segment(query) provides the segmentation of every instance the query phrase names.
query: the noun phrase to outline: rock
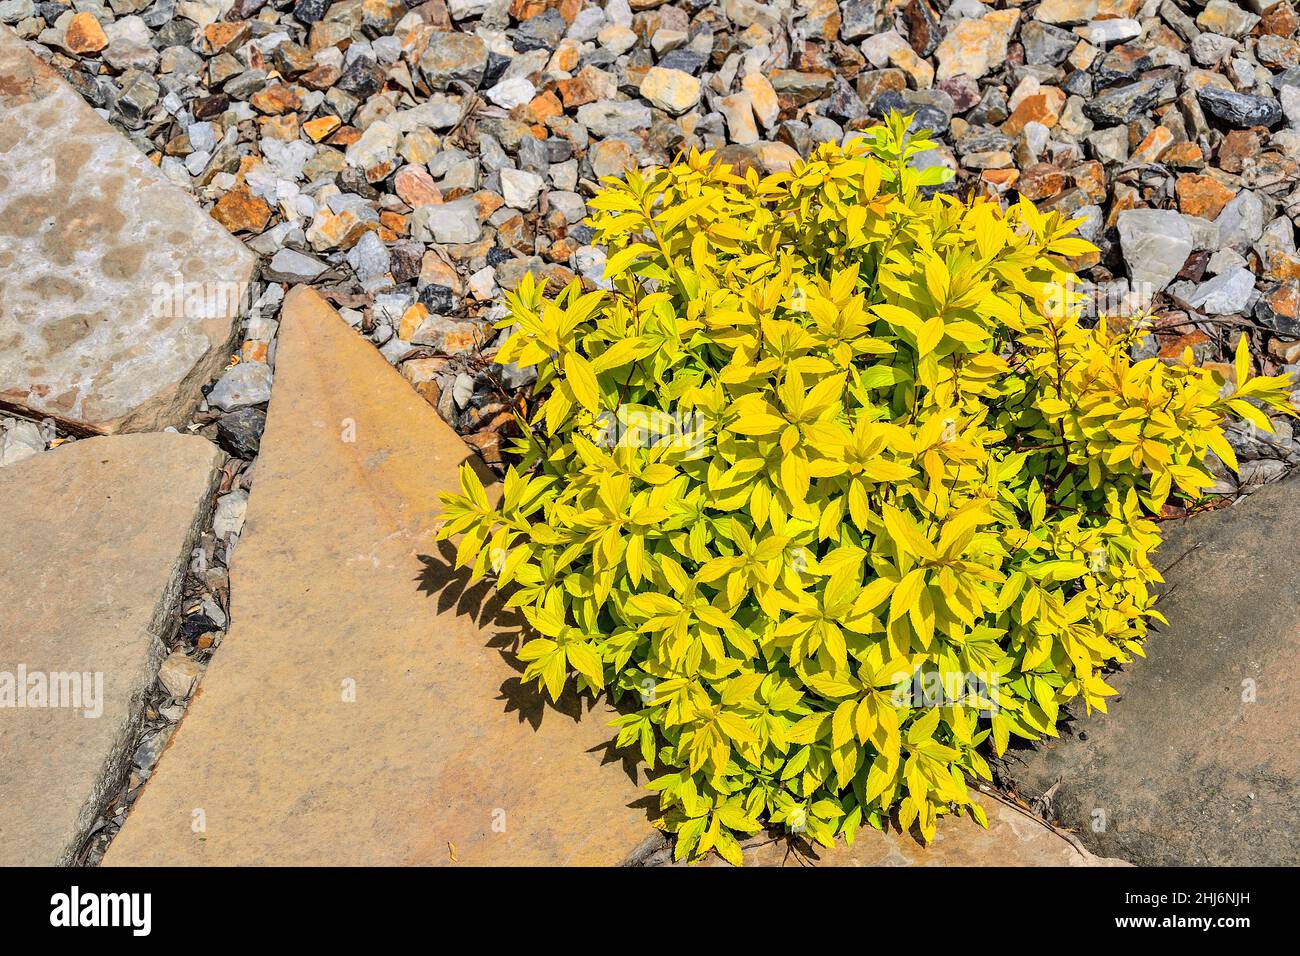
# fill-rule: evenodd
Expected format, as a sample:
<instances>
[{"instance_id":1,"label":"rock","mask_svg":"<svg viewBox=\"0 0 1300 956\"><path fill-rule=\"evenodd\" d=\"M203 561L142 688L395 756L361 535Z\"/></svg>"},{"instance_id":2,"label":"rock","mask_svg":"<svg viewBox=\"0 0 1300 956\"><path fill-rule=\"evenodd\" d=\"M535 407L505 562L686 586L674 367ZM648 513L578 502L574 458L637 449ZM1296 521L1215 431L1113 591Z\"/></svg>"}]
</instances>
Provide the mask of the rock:
<instances>
[{"instance_id":1,"label":"rock","mask_svg":"<svg viewBox=\"0 0 1300 956\"><path fill-rule=\"evenodd\" d=\"M209 405L226 412L247 406L262 404L270 400L272 377L271 369L265 364L254 362L241 362L224 373L209 392L207 398Z\"/></svg>"},{"instance_id":2,"label":"rock","mask_svg":"<svg viewBox=\"0 0 1300 956\"><path fill-rule=\"evenodd\" d=\"M478 240L482 232L477 201L470 197L447 203L424 206L416 210L411 217L412 235L421 241L443 243L472 243Z\"/></svg>"},{"instance_id":3,"label":"rock","mask_svg":"<svg viewBox=\"0 0 1300 956\"><path fill-rule=\"evenodd\" d=\"M1149 79L1108 90L1085 103L1083 113L1097 125L1108 126L1130 123L1150 109L1159 97L1164 81L1159 79Z\"/></svg>"},{"instance_id":4,"label":"rock","mask_svg":"<svg viewBox=\"0 0 1300 956\"><path fill-rule=\"evenodd\" d=\"M1138 20L1127 18L1114 18L1093 21L1079 31L1085 40L1094 46L1103 48L1116 43L1120 43L1137 38L1141 33L1141 25Z\"/></svg>"},{"instance_id":5,"label":"rock","mask_svg":"<svg viewBox=\"0 0 1300 956\"><path fill-rule=\"evenodd\" d=\"M1260 325L1280 335L1290 338L1300 338L1300 282L1293 278L1282 283L1276 288L1261 297L1255 306L1254 317Z\"/></svg>"},{"instance_id":6,"label":"rock","mask_svg":"<svg viewBox=\"0 0 1300 956\"><path fill-rule=\"evenodd\" d=\"M484 78L487 66L487 48L480 38L472 34L444 32L433 34L419 62L419 68L430 88L436 91L454 89L457 81L476 89Z\"/></svg>"},{"instance_id":7,"label":"rock","mask_svg":"<svg viewBox=\"0 0 1300 956\"><path fill-rule=\"evenodd\" d=\"M219 538L226 538L232 535L238 535L242 529L248 502L248 493L243 490L236 490L223 495L217 500L213 517L213 533Z\"/></svg>"},{"instance_id":8,"label":"rock","mask_svg":"<svg viewBox=\"0 0 1300 956\"><path fill-rule=\"evenodd\" d=\"M1099 6L1099 0L1043 0L1034 13L1035 19L1049 24L1064 25L1076 25L1085 23L1097 17Z\"/></svg>"},{"instance_id":9,"label":"rock","mask_svg":"<svg viewBox=\"0 0 1300 956\"><path fill-rule=\"evenodd\" d=\"M699 102L701 90L701 83L693 76L680 70L653 67L646 72L640 87L640 93L656 107L674 116L687 112Z\"/></svg>"},{"instance_id":10,"label":"rock","mask_svg":"<svg viewBox=\"0 0 1300 956\"><path fill-rule=\"evenodd\" d=\"M1203 108L1221 121L1238 128L1248 128L1256 126L1272 126L1282 121L1283 115L1281 106L1276 99L1229 91L1212 86L1205 86L1198 91L1198 98Z\"/></svg>"},{"instance_id":11,"label":"rock","mask_svg":"<svg viewBox=\"0 0 1300 956\"><path fill-rule=\"evenodd\" d=\"M1196 18L1196 24L1200 29L1209 33L1240 39L1250 33L1259 22L1261 17L1244 10L1236 3L1229 0L1209 0L1209 2Z\"/></svg>"},{"instance_id":12,"label":"rock","mask_svg":"<svg viewBox=\"0 0 1300 956\"><path fill-rule=\"evenodd\" d=\"M1149 283L1153 293L1161 291L1178 274L1194 247L1191 231L1187 223L1179 213L1173 210L1132 209L1122 212L1118 217L1117 226L1124 257L1132 284Z\"/></svg>"},{"instance_id":13,"label":"rock","mask_svg":"<svg viewBox=\"0 0 1300 956\"><path fill-rule=\"evenodd\" d=\"M160 682L171 697L182 700L189 699L203 672L202 667L182 651L178 649L166 657L160 666L158 676Z\"/></svg>"},{"instance_id":14,"label":"rock","mask_svg":"<svg viewBox=\"0 0 1300 956\"><path fill-rule=\"evenodd\" d=\"M1235 195L1235 190L1213 177L1188 174L1178 178L1176 189L1180 212L1206 219L1213 219L1218 216L1224 207Z\"/></svg>"},{"instance_id":15,"label":"rock","mask_svg":"<svg viewBox=\"0 0 1300 956\"><path fill-rule=\"evenodd\" d=\"M64 44L69 51L81 55L96 53L108 46L108 39L98 19L91 12L81 12L74 15L69 22L65 33Z\"/></svg>"},{"instance_id":16,"label":"rock","mask_svg":"<svg viewBox=\"0 0 1300 956\"><path fill-rule=\"evenodd\" d=\"M318 260L303 253L287 248L278 251L263 268L264 276L272 281L285 282L306 282L314 279L326 270L327 266Z\"/></svg>"},{"instance_id":17,"label":"rock","mask_svg":"<svg viewBox=\"0 0 1300 956\"><path fill-rule=\"evenodd\" d=\"M605 100L580 106L576 114L577 121L588 128L594 134L602 137L619 135L650 127L652 116L650 108L640 103Z\"/></svg>"},{"instance_id":18,"label":"rock","mask_svg":"<svg viewBox=\"0 0 1300 956\"><path fill-rule=\"evenodd\" d=\"M493 103L505 109L512 109L530 102L536 94L536 88L525 77L514 77L500 81L484 93L487 99Z\"/></svg>"},{"instance_id":19,"label":"rock","mask_svg":"<svg viewBox=\"0 0 1300 956\"><path fill-rule=\"evenodd\" d=\"M157 433L92 438L73 442L0 470L0 523L6 545L0 549L0 575L6 593L23 599L0 601L0 753L0 793L0 866L72 866L84 840L129 763L145 696L158 674L192 547L206 518L209 497L217 481L222 454L199 436ZM20 689L29 704L40 685L46 686L45 706L14 707L14 693ZM56 689L61 705L51 706Z\"/></svg>"},{"instance_id":20,"label":"rock","mask_svg":"<svg viewBox=\"0 0 1300 956\"><path fill-rule=\"evenodd\" d=\"M219 420L217 436L219 445L234 457L249 460L257 456L266 418L265 412L259 408L247 406L223 415Z\"/></svg>"},{"instance_id":21,"label":"rock","mask_svg":"<svg viewBox=\"0 0 1300 956\"><path fill-rule=\"evenodd\" d=\"M507 168L500 171L502 196L509 207L526 211L533 209L536 205L538 197L544 186L544 181L536 174L523 170Z\"/></svg>"},{"instance_id":22,"label":"rock","mask_svg":"<svg viewBox=\"0 0 1300 956\"><path fill-rule=\"evenodd\" d=\"M1035 21L1025 24L1021 32L1021 41L1025 50L1026 63L1033 64L1059 66L1079 43L1079 38L1069 31Z\"/></svg>"},{"instance_id":23,"label":"rock","mask_svg":"<svg viewBox=\"0 0 1300 956\"><path fill-rule=\"evenodd\" d=\"M878 0L844 0L840 4L841 19L840 38L847 42L856 41L880 32L885 26L887 13Z\"/></svg>"},{"instance_id":24,"label":"rock","mask_svg":"<svg viewBox=\"0 0 1300 956\"><path fill-rule=\"evenodd\" d=\"M1229 202L1223 208L1215 222L1218 228L1218 242L1223 246L1231 248L1243 254L1250 245L1261 237L1265 224L1265 212L1262 200L1251 190L1243 189Z\"/></svg>"},{"instance_id":25,"label":"rock","mask_svg":"<svg viewBox=\"0 0 1300 956\"><path fill-rule=\"evenodd\" d=\"M248 232L260 233L268 224L271 213L270 205L261 198L250 193L246 187L232 190L221 197L215 205L212 214L215 219L233 233Z\"/></svg>"},{"instance_id":26,"label":"rock","mask_svg":"<svg viewBox=\"0 0 1300 956\"><path fill-rule=\"evenodd\" d=\"M934 53L939 63L935 76L941 81L962 73L977 80L1005 61L1009 41L1019 17L1019 10L997 10L976 19L962 19L951 28Z\"/></svg>"},{"instance_id":27,"label":"rock","mask_svg":"<svg viewBox=\"0 0 1300 956\"><path fill-rule=\"evenodd\" d=\"M1201 284L1187 301L1189 305L1207 314L1214 315L1239 314L1247 311L1251 295L1254 290L1255 278L1248 268L1237 267L1228 270Z\"/></svg>"},{"instance_id":28,"label":"rock","mask_svg":"<svg viewBox=\"0 0 1300 956\"><path fill-rule=\"evenodd\" d=\"M747 93L741 92L718 100L718 106L726 120L729 140L734 143L742 145L755 144L760 139L750 98Z\"/></svg>"},{"instance_id":29,"label":"rock","mask_svg":"<svg viewBox=\"0 0 1300 956\"><path fill-rule=\"evenodd\" d=\"M6 28L0 31L0 129L5 130L0 216L0 258L5 263L6 290L0 301L0 403L35 419L49 418L78 434L156 429L186 424L201 397L200 388L225 364L234 346L239 317L246 307L256 259L104 120Z\"/></svg>"},{"instance_id":30,"label":"rock","mask_svg":"<svg viewBox=\"0 0 1300 956\"><path fill-rule=\"evenodd\" d=\"M1149 866L1286 865L1300 857L1300 807L1295 800L1293 781L1300 777L1294 741L1300 734L1300 684L1291 677L1300 658L1300 635L1293 603L1277 596L1300 592L1300 571L1286 537L1277 533L1298 517L1295 485L1290 480L1265 487L1235 506L1160 525L1166 538L1155 559L1166 580L1158 607L1169 621L1146 644L1146 655L1106 678L1119 692L1107 714L1077 719L1074 732L1043 743L1011 765L1019 791L1031 796L1057 784L1052 801L1054 815L1094 852Z\"/></svg>"},{"instance_id":31,"label":"rock","mask_svg":"<svg viewBox=\"0 0 1300 956\"><path fill-rule=\"evenodd\" d=\"M259 476L231 573L240 584L239 611L185 718L185 733L177 736L105 857L105 865L206 864L431 864L619 864L651 833L640 790L618 764L604 762L613 710L562 698L558 711L518 685L518 672L491 646L495 625L443 603L452 579L441 570L445 552L433 539L441 491L453 490L468 448L396 371L312 292L298 288L285 299L277 364L279 378L257 467ZM198 835L189 828L194 806L222 824ZM301 688L301 693L269 694L266 687Z\"/></svg>"},{"instance_id":32,"label":"rock","mask_svg":"<svg viewBox=\"0 0 1300 956\"><path fill-rule=\"evenodd\" d=\"M46 437L37 423L11 418L0 419L0 467L11 465L45 451L46 447Z\"/></svg>"}]
</instances>

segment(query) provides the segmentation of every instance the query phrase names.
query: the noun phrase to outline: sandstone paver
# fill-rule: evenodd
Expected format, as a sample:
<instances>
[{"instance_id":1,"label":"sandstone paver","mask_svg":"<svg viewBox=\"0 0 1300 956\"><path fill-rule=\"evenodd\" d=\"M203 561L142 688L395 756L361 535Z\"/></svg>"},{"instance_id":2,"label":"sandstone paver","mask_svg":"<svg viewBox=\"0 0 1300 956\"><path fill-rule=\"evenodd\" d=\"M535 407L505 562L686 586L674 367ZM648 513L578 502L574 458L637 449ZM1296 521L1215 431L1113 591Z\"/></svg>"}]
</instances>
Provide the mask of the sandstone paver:
<instances>
[{"instance_id":1,"label":"sandstone paver","mask_svg":"<svg viewBox=\"0 0 1300 956\"><path fill-rule=\"evenodd\" d=\"M99 116L7 27L0 26L0 406L37 418L49 417L77 434L154 430L185 423L199 401L201 389L228 360L247 298L256 258Z\"/></svg>"},{"instance_id":2,"label":"sandstone paver","mask_svg":"<svg viewBox=\"0 0 1300 956\"><path fill-rule=\"evenodd\" d=\"M1102 866L1123 865L1120 861L1096 857L1032 817L991 798L980 799L988 817L987 830L968 819L945 818L940 823L933 843L923 847L911 835L862 829L851 847L839 841L834 849L805 848L803 860L790 851L787 840L752 845L746 850L745 861L747 866L787 866L811 864L819 866L850 867L885 866L952 866L973 867L996 866Z\"/></svg>"},{"instance_id":3,"label":"sandstone paver","mask_svg":"<svg viewBox=\"0 0 1300 956\"><path fill-rule=\"evenodd\" d=\"M1300 858L1300 757L1295 746L1300 737L1300 566L1289 530L1300 517L1300 486L1292 479L1263 488L1235 506L1163 526L1168 534L1157 559L1167 578L1160 607L1170 622L1149 640L1148 657L1107 678L1120 693L1107 713L1077 722L1078 733L1041 747L1011 769L1027 790L1044 791L1061 781L1053 799L1056 815L1094 851L1144 865L1294 865Z\"/></svg>"},{"instance_id":4,"label":"sandstone paver","mask_svg":"<svg viewBox=\"0 0 1300 956\"><path fill-rule=\"evenodd\" d=\"M70 863L130 756L144 695L156 678L192 545L205 518L223 454L197 435L158 434L99 437L71 443L0 469L0 761L0 865L58 865ZM56 692L60 702L79 706L52 706Z\"/></svg>"},{"instance_id":5,"label":"sandstone paver","mask_svg":"<svg viewBox=\"0 0 1300 956\"><path fill-rule=\"evenodd\" d=\"M643 806L650 798L608 752L610 712L604 707L542 708L498 648L503 625L478 607L490 589L443 587L441 551L434 539L439 491L450 489L469 450L423 399L313 291L299 287L285 299L278 350L277 379L241 541L232 561L232 627L167 751L105 859L105 864L619 864L651 832ZM195 810L202 810L205 829L195 832Z\"/></svg>"}]
</instances>

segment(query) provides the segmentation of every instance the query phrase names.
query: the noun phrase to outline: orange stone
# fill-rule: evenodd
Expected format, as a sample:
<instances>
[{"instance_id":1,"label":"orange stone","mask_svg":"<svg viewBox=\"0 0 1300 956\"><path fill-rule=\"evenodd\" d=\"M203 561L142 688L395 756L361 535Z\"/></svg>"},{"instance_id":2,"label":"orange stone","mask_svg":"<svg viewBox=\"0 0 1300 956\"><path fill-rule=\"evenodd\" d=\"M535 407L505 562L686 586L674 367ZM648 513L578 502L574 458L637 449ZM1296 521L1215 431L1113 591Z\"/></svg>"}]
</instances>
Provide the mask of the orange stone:
<instances>
[{"instance_id":1,"label":"orange stone","mask_svg":"<svg viewBox=\"0 0 1300 956\"><path fill-rule=\"evenodd\" d=\"M362 137L362 132L356 128L351 126L342 126L327 138L326 142L330 145L345 148L357 142Z\"/></svg>"},{"instance_id":2,"label":"orange stone","mask_svg":"<svg viewBox=\"0 0 1300 956\"><path fill-rule=\"evenodd\" d=\"M1108 194L1106 177L1103 164L1095 160L1078 163L1070 172L1076 184L1093 201L1099 203L1104 202Z\"/></svg>"},{"instance_id":3,"label":"orange stone","mask_svg":"<svg viewBox=\"0 0 1300 956\"><path fill-rule=\"evenodd\" d=\"M1175 144L1167 148L1163 155L1163 162L1177 168L1203 168L1205 164L1204 154L1196 143L1189 142Z\"/></svg>"},{"instance_id":4,"label":"orange stone","mask_svg":"<svg viewBox=\"0 0 1300 956\"><path fill-rule=\"evenodd\" d=\"M212 54L227 52L241 43L250 35L251 27L245 22L219 22L210 24L204 28L204 38L208 52Z\"/></svg>"},{"instance_id":5,"label":"orange stone","mask_svg":"<svg viewBox=\"0 0 1300 956\"><path fill-rule=\"evenodd\" d=\"M217 201L212 212L214 218L233 233L244 232L261 232L267 225L271 212L269 204L261 198L253 195L247 188L242 186L228 192Z\"/></svg>"},{"instance_id":6,"label":"orange stone","mask_svg":"<svg viewBox=\"0 0 1300 956\"><path fill-rule=\"evenodd\" d=\"M312 142L319 142L340 128L341 124L339 117L330 115L310 120L303 125L303 130Z\"/></svg>"},{"instance_id":7,"label":"orange stone","mask_svg":"<svg viewBox=\"0 0 1300 956\"><path fill-rule=\"evenodd\" d=\"M575 76L558 81L556 87L565 107L570 109L596 101L598 97L592 89L587 79L581 76Z\"/></svg>"},{"instance_id":8,"label":"orange stone","mask_svg":"<svg viewBox=\"0 0 1300 956\"><path fill-rule=\"evenodd\" d=\"M406 309L400 321L397 333L398 338L408 342L430 314L428 309L422 302L416 302Z\"/></svg>"},{"instance_id":9,"label":"orange stone","mask_svg":"<svg viewBox=\"0 0 1300 956\"><path fill-rule=\"evenodd\" d=\"M1132 162L1154 163L1158 161L1166 149L1173 144L1174 136L1170 130L1163 126L1157 126L1151 130L1134 151L1131 158Z\"/></svg>"},{"instance_id":10,"label":"orange stone","mask_svg":"<svg viewBox=\"0 0 1300 956\"><path fill-rule=\"evenodd\" d=\"M297 87L278 82L269 85L251 96L249 102L256 109L264 114L275 115L295 111L301 107L303 100L302 91Z\"/></svg>"},{"instance_id":11,"label":"orange stone","mask_svg":"<svg viewBox=\"0 0 1300 956\"><path fill-rule=\"evenodd\" d=\"M385 211L380 213L380 222L379 237L386 242L391 242L403 237L407 234L408 226L408 217L400 213L392 211Z\"/></svg>"},{"instance_id":12,"label":"orange stone","mask_svg":"<svg viewBox=\"0 0 1300 956\"><path fill-rule=\"evenodd\" d=\"M559 98L552 92L548 90L538 95L528 105L518 108L524 111L523 121L544 126L547 119L562 116L564 112L564 107Z\"/></svg>"},{"instance_id":13,"label":"orange stone","mask_svg":"<svg viewBox=\"0 0 1300 956\"><path fill-rule=\"evenodd\" d=\"M259 126L263 138L287 142L291 142L299 138L300 126L300 119L298 113L290 113L279 116L268 116L259 118Z\"/></svg>"},{"instance_id":14,"label":"orange stone","mask_svg":"<svg viewBox=\"0 0 1300 956\"><path fill-rule=\"evenodd\" d=\"M1067 181L1067 175L1059 168L1046 163L1037 163L1025 169L1015 185L1020 194L1033 201L1039 201L1059 195L1065 188Z\"/></svg>"},{"instance_id":15,"label":"orange stone","mask_svg":"<svg viewBox=\"0 0 1300 956\"><path fill-rule=\"evenodd\" d=\"M108 39L98 19L91 12L82 12L74 15L68 24L63 44L72 52L81 55L99 52L108 46Z\"/></svg>"},{"instance_id":16,"label":"orange stone","mask_svg":"<svg viewBox=\"0 0 1300 956\"><path fill-rule=\"evenodd\" d=\"M1017 106L1015 110L1002 126L1002 131L1011 136L1018 136L1027 123L1033 121L1038 122L1050 129L1056 125L1066 101L1065 92L1053 87L1045 87L1038 93L1027 97Z\"/></svg>"},{"instance_id":17,"label":"orange stone","mask_svg":"<svg viewBox=\"0 0 1300 956\"><path fill-rule=\"evenodd\" d=\"M1206 219L1215 219L1226 205L1237 194L1235 190L1212 177L1193 174L1186 174L1179 177L1176 184L1176 193L1180 212Z\"/></svg>"},{"instance_id":18,"label":"orange stone","mask_svg":"<svg viewBox=\"0 0 1300 956\"><path fill-rule=\"evenodd\" d=\"M394 186L399 198L413 209L420 208L424 206L442 203L443 199L441 192L430 174L423 167L411 164L402 167L394 177Z\"/></svg>"}]
</instances>

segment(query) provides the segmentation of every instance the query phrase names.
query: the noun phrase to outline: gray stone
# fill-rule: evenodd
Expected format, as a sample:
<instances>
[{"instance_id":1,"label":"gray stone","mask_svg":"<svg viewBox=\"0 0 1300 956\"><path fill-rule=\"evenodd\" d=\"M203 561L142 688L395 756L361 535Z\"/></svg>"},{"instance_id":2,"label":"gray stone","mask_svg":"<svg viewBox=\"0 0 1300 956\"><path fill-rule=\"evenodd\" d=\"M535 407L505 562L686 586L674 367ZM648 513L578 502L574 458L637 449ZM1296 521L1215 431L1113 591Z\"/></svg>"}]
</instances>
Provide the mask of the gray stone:
<instances>
[{"instance_id":1,"label":"gray stone","mask_svg":"<svg viewBox=\"0 0 1300 956\"><path fill-rule=\"evenodd\" d=\"M1248 308L1251 294L1254 289L1254 276L1248 268L1236 267L1228 270L1201 284L1187 303L1193 307L1211 315L1237 314L1244 313Z\"/></svg>"},{"instance_id":2,"label":"gray stone","mask_svg":"<svg viewBox=\"0 0 1300 956\"><path fill-rule=\"evenodd\" d=\"M1091 120L1101 126L1112 126L1131 122L1151 108L1159 97L1165 81L1152 78L1108 90L1085 103L1082 111Z\"/></svg>"},{"instance_id":3,"label":"gray stone","mask_svg":"<svg viewBox=\"0 0 1300 956\"><path fill-rule=\"evenodd\" d=\"M1294 596L1300 593L1300 566L1286 530L1300 521L1300 496L1294 479L1266 486L1235 506L1160 525L1166 538L1155 559L1166 580L1158 607L1170 623L1149 638L1146 655L1106 678L1119 693L1105 713L1078 720L1072 731L1022 754L1009 766L1021 793L1033 796L1057 785L1052 802L1055 817L1093 852L1138 864L1167 866L1292 865L1300 858L1300 804L1295 795L1300 775L1300 633ZM1266 470L1276 473L1283 462L1270 462Z\"/></svg>"},{"instance_id":4,"label":"gray stone","mask_svg":"<svg viewBox=\"0 0 1300 956\"><path fill-rule=\"evenodd\" d=\"M1178 212L1170 210L1136 209L1122 212L1118 218L1117 224L1123 255L1133 284L1150 283L1153 293L1163 290L1179 271L1194 248L1191 229Z\"/></svg>"},{"instance_id":5,"label":"gray stone","mask_svg":"<svg viewBox=\"0 0 1300 956\"><path fill-rule=\"evenodd\" d=\"M283 248L277 252L263 268L264 276L272 281L293 283L310 282L326 270L327 266L315 258L289 248Z\"/></svg>"},{"instance_id":6,"label":"gray stone","mask_svg":"<svg viewBox=\"0 0 1300 956\"><path fill-rule=\"evenodd\" d=\"M36 423L19 419L7 418L0 421L0 467L15 464L46 450L46 439L40 428Z\"/></svg>"},{"instance_id":7,"label":"gray stone","mask_svg":"<svg viewBox=\"0 0 1300 956\"><path fill-rule=\"evenodd\" d=\"M437 204L420 207L411 216L412 235L420 241L457 244L477 242L482 232L477 203L471 196L448 203Z\"/></svg>"},{"instance_id":8,"label":"gray stone","mask_svg":"<svg viewBox=\"0 0 1300 956\"><path fill-rule=\"evenodd\" d=\"M531 210L536 206L538 197L544 186L542 178L531 172L510 168L500 170L501 194L508 206L525 211Z\"/></svg>"},{"instance_id":9,"label":"gray stone","mask_svg":"<svg viewBox=\"0 0 1300 956\"><path fill-rule=\"evenodd\" d=\"M648 128L651 124L652 114L650 107L641 102L624 102L605 100L580 106L576 113L577 120L594 134L601 137L616 136L636 130Z\"/></svg>"},{"instance_id":10,"label":"gray stone","mask_svg":"<svg viewBox=\"0 0 1300 956\"><path fill-rule=\"evenodd\" d=\"M245 490L240 489L229 492L218 499L215 508L213 518L213 533L220 538L239 534L243 526L249 497Z\"/></svg>"},{"instance_id":11,"label":"gray stone","mask_svg":"<svg viewBox=\"0 0 1300 956\"><path fill-rule=\"evenodd\" d=\"M6 28L0 27L0 144L0 262L4 262L5 290L0 297L0 408L13 408L34 419L51 418L77 433L147 430L185 425L201 397L200 388L224 365L233 346L255 268L255 257L179 189Z\"/></svg>"},{"instance_id":12,"label":"gray stone","mask_svg":"<svg viewBox=\"0 0 1300 956\"><path fill-rule=\"evenodd\" d=\"M487 65L487 49L483 41L473 34L453 33L434 33L419 63L420 71L431 89L436 91L455 90L458 82L476 88L483 79Z\"/></svg>"},{"instance_id":13,"label":"gray stone","mask_svg":"<svg viewBox=\"0 0 1300 956\"><path fill-rule=\"evenodd\" d=\"M1218 241L1223 245L1242 253L1262 235L1265 223L1265 212L1262 199L1252 191L1244 189L1239 191L1233 199L1227 203L1215 221L1218 227Z\"/></svg>"},{"instance_id":14,"label":"gray stone","mask_svg":"<svg viewBox=\"0 0 1300 956\"><path fill-rule=\"evenodd\" d=\"M1198 94L1200 102L1205 111L1227 124L1239 128L1250 128L1256 126L1274 126L1283 119L1282 107L1276 99L1231 91L1208 85L1201 88Z\"/></svg>"},{"instance_id":15,"label":"gray stone","mask_svg":"<svg viewBox=\"0 0 1300 956\"><path fill-rule=\"evenodd\" d=\"M212 388L207 397L210 406L226 411L232 411L238 408L262 404L270 400L272 379L271 367L259 362L241 362L225 372Z\"/></svg>"}]
</instances>

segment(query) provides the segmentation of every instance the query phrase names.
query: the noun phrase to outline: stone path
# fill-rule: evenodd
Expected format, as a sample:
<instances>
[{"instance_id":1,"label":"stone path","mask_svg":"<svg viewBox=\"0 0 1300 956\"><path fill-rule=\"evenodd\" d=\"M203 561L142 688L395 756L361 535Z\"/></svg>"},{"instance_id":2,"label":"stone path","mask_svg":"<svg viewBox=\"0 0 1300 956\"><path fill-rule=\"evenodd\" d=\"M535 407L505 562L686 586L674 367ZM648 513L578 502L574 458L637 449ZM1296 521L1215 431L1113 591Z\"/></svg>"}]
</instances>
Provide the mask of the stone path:
<instances>
[{"instance_id":1,"label":"stone path","mask_svg":"<svg viewBox=\"0 0 1300 956\"><path fill-rule=\"evenodd\" d=\"M234 625L164 759L105 858L105 864L618 864L651 832L643 805L648 798L607 749L609 710L565 714L541 706L495 647L500 626L479 606L489 589L445 588L433 535L438 491L450 489L468 448L387 362L313 292L291 292L282 312L276 384L243 537L231 567ZM200 810L206 829L193 829Z\"/></svg>"},{"instance_id":2,"label":"stone path","mask_svg":"<svg viewBox=\"0 0 1300 956\"><path fill-rule=\"evenodd\" d=\"M0 755L0 865L57 865L71 862L130 757L146 691L155 681L175 620L173 612L193 541L202 526L223 455L203 438L171 434L105 436L76 442L0 469Z\"/></svg>"},{"instance_id":3,"label":"stone path","mask_svg":"<svg viewBox=\"0 0 1300 956\"><path fill-rule=\"evenodd\" d=\"M153 430L186 424L200 398L200 389L229 361L257 260L105 121L6 27L0 26L0 406L37 419L49 418L73 434Z\"/></svg>"},{"instance_id":4,"label":"stone path","mask_svg":"<svg viewBox=\"0 0 1300 956\"><path fill-rule=\"evenodd\" d=\"M1039 794L1060 783L1051 798L1056 817L1094 851L1145 865L1293 865L1300 856L1300 693L1300 631L1295 613L1300 602L1300 566L1289 530L1300 520L1300 487L1293 479L1264 488L1235 506L1164 526L1167 537L1158 557L1167 579L1160 608L1170 623L1149 642L1148 657L1107 678L1120 693L1105 714L1077 721L1075 734L1031 753L1009 768L1026 793Z\"/></svg>"}]
</instances>

